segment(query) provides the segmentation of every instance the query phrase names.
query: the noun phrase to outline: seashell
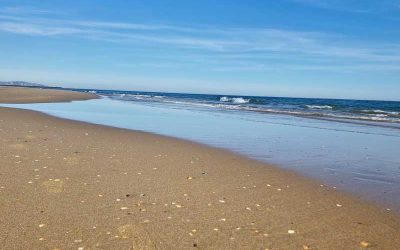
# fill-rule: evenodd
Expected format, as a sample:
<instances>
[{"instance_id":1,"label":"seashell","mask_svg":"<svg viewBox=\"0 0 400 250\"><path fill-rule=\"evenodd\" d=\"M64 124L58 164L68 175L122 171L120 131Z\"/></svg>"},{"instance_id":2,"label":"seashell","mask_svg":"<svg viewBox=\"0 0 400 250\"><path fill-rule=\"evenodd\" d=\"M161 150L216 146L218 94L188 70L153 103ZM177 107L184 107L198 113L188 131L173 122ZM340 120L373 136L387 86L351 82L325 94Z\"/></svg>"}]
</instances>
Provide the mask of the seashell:
<instances>
[{"instance_id":1,"label":"seashell","mask_svg":"<svg viewBox=\"0 0 400 250\"><path fill-rule=\"evenodd\" d=\"M360 245L362 248L367 248L371 246L371 243L370 243L366 241L362 241L361 240Z\"/></svg>"}]
</instances>

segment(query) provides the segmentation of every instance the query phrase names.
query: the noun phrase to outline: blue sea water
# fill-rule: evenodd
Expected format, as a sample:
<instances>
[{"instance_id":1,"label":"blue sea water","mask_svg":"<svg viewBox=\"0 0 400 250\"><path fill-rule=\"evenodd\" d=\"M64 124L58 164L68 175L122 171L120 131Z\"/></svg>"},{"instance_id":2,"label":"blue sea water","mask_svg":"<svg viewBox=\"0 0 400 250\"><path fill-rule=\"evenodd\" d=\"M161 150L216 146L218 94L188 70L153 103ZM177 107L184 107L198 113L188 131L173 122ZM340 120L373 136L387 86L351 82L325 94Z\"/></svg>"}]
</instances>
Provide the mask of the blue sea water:
<instances>
[{"instance_id":1,"label":"blue sea water","mask_svg":"<svg viewBox=\"0 0 400 250\"><path fill-rule=\"evenodd\" d=\"M356 100L326 99L302 98L271 97L249 96L238 96L218 95L196 94L166 93L154 92L121 91L115 90L85 90L110 97L110 98L119 100L152 103L163 103L171 105L180 105L193 106L199 108L219 109L228 110L237 110L251 112L285 114L291 115L304 116L311 118L357 121L378 122L392 123L391 126L400 127L400 102L390 101ZM384 125L390 126L388 123Z\"/></svg>"},{"instance_id":2,"label":"blue sea water","mask_svg":"<svg viewBox=\"0 0 400 250\"><path fill-rule=\"evenodd\" d=\"M3 105L41 111L59 117L149 132L176 137L230 150L255 159L275 164L279 167L295 171L300 174L314 178L338 189L347 191L366 199L378 202L400 211L400 102L394 102L287 98L236 96L179 94L138 92L132 91L80 90L95 92L104 97L102 99L64 103L21 104Z\"/></svg>"}]
</instances>

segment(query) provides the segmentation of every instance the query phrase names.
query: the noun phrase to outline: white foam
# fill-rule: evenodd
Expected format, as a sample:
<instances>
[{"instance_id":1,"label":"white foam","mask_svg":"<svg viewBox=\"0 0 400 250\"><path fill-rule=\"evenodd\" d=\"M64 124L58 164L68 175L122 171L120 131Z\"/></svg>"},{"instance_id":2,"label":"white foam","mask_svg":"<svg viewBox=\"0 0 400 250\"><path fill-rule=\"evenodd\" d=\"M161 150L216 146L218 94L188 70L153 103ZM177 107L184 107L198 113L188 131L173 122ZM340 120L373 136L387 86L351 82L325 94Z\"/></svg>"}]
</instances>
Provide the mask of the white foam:
<instances>
[{"instance_id":1,"label":"white foam","mask_svg":"<svg viewBox=\"0 0 400 250\"><path fill-rule=\"evenodd\" d=\"M306 105L307 108L312 109L333 109L333 107L328 105Z\"/></svg>"},{"instance_id":2,"label":"white foam","mask_svg":"<svg viewBox=\"0 0 400 250\"><path fill-rule=\"evenodd\" d=\"M375 110L362 110L362 112L367 113L381 114L396 115L400 115L400 112L390 111L386 111L377 109Z\"/></svg>"},{"instance_id":3,"label":"white foam","mask_svg":"<svg viewBox=\"0 0 400 250\"><path fill-rule=\"evenodd\" d=\"M228 102L232 99L225 96L224 96L220 98L220 101L223 102Z\"/></svg>"},{"instance_id":4,"label":"white foam","mask_svg":"<svg viewBox=\"0 0 400 250\"><path fill-rule=\"evenodd\" d=\"M223 102L231 102L235 104L240 104L249 103L250 99L245 99L241 97L237 97L231 98L224 96L220 98L220 101Z\"/></svg>"},{"instance_id":5,"label":"white foam","mask_svg":"<svg viewBox=\"0 0 400 250\"><path fill-rule=\"evenodd\" d=\"M250 100L249 99L245 99L240 97L238 98L232 98L232 102L236 104L240 104L249 103Z\"/></svg>"}]
</instances>

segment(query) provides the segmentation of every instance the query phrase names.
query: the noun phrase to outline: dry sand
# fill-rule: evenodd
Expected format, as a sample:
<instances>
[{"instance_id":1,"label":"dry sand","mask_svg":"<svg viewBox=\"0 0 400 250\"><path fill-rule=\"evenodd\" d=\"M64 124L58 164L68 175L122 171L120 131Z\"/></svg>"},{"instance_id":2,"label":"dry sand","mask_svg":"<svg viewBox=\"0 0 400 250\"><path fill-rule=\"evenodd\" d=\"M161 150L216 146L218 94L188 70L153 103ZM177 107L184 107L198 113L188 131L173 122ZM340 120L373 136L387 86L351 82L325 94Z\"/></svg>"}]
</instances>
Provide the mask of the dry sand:
<instances>
[{"instance_id":1,"label":"dry sand","mask_svg":"<svg viewBox=\"0 0 400 250\"><path fill-rule=\"evenodd\" d=\"M168 137L101 126L55 118L37 112L0 107L0 241L2 249L366 249L400 249L400 228L399 217L384 209L371 205L289 172L220 150Z\"/></svg>"},{"instance_id":2,"label":"dry sand","mask_svg":"<svg viewBox=\"0 0 400 250\"><path fill-rule=\"evenodd\" d=\"M0 103L31 103L62 102L66 102L76 100L85 100L97 98L98 96L94 94L62 90L52 89L27 88L21 87L0 87Z\"/></svg>"}]
</instances>

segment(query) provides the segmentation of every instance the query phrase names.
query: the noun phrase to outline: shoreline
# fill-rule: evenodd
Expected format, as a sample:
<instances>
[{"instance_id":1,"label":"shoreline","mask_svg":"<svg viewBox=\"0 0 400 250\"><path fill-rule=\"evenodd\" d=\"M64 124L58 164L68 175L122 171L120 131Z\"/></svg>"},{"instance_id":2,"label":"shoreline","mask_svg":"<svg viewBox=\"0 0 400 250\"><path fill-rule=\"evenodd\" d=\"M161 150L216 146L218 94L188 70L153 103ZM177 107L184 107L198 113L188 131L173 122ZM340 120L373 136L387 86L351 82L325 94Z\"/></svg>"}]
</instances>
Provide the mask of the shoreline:
<instances>
[{"instance_id":1,"label":"shoreline","mask_svg":"<svg viewBox=\"0 0 400 250\"><path fill-rule=\"evenodd\" d=\"M354 198L347 194L328 188L309 178L223 150L171 137L149 133L86 123L54 117L39 112L9 108L0 108L0 127L2 150L2 167L0 196L3 204L1 208L3 227L0 239L5 247L20 248L29 246L38 248L105 247L123 248L130 247L153 249L184 249L191 248L214 249L264 248L277 249L310 249L361 248L394 249L400 245L400 223L398 215L366 202Z\"/></svg>"},{"instance_id":2,"label":"shoreline","mask_svg":"<svg viewBox=\"0 0 400 250\"><path fill-rule=\"evenodd\" d=\"M1 107L0 105L0 110L5 109L18 110L36 113L36 115L54 118L69 123L76 123L79 127L80 123L82 125L98 126L127 133L134 133L163 138L167 140L171 140L189 144L199 147L204 148L224 154L240 158L246 161L253 162L263 168L271 168L275 171L281 172L286 175L297 178L301 181L312 184L316 187L321 187L330 192L334 192L348 198L373 207L384 212L388 212L400 220L400 210L392 207L384 202L380 202L370 199L362 198L356 193L339 189L330 184L325 183L319 179L305 174L292 169L285 168L284 166L276 163L272 163L252 158L247 155L224 148L203 143L192 140L180 138L176 137L143 130L139 130L119 127L110 125L106 125L60 117L53 115L47 114L44 112L21 108ZM85 101L83 100L71 100L74 101Z\"/></svg>"},{"instance_id":3,"label":"shoreline","mask_svg":"<svg viewBox=\"0 0 400 250\"><path fill-rule=\"evenodd\" d=\"M361 196L355 192L348 191L338 188L333 184L327 183L315 177L287 168L281 164L268 162L254 158L242 153L236 152L226 148L215 146L192 140L167 135L154 132L150 132L145 130L125 128L109 125L100 124L78 120L60 117L40 111L32 110L23 108L5 107L0 107L0 108L21 110L36 113L39 115L47 116L67 122L99 126L112 129L120 130L129 133L137 133L164 138L168 140L175 140L201 147L209 148L209 149L221 152L228 155L232 155L264 166L286 174L295 178L299 178L306 182L309 182L333 192L336 192L349 198L375 207L379 210L388 211L396 217L400 219L400 208L394 207L390 203L366 198ZM70 100L73 101L85 101L83 100Z\"/></svg>"}]
</instances>

